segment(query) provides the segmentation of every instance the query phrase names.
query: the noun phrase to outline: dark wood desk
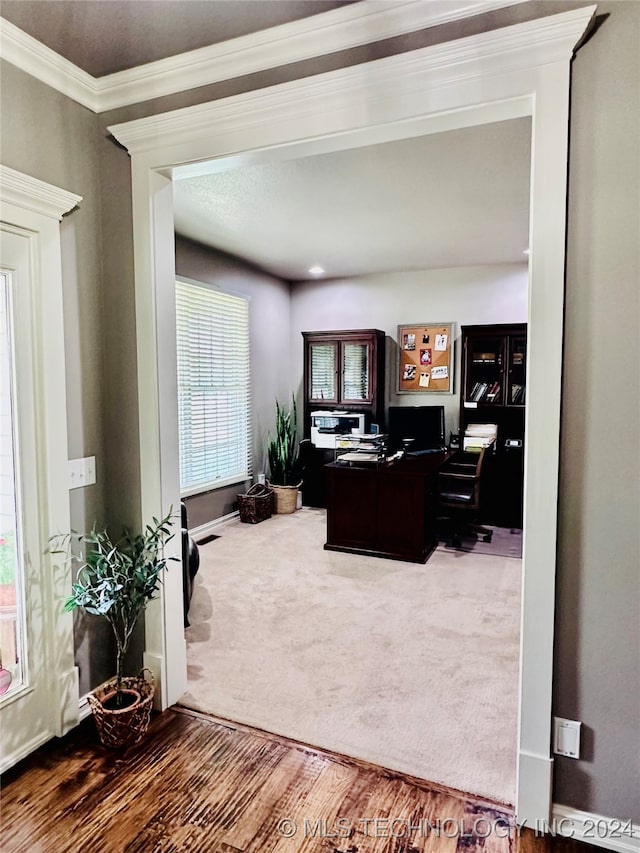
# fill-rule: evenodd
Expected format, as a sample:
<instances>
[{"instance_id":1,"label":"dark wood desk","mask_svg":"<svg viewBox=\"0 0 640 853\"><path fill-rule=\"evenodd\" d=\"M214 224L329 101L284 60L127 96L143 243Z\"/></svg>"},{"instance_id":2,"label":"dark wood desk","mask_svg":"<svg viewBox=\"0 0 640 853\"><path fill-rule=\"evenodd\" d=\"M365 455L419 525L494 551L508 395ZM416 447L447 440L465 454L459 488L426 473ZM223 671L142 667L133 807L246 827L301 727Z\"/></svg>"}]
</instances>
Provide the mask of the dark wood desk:
<instances>
[{"instance_id":1,"label":"dark wood desk","mask_svg":"<svg viewBox=\"0 0 640 853\"><path fill-rule=\"evenodd\" d=\"M437 504L437 473L448 452L406 458L390 463L359 467L333 463L326 466L327 500L327 540L325 549L424 563L437 545L436 526Z\"/></svg>"}]
</instances>

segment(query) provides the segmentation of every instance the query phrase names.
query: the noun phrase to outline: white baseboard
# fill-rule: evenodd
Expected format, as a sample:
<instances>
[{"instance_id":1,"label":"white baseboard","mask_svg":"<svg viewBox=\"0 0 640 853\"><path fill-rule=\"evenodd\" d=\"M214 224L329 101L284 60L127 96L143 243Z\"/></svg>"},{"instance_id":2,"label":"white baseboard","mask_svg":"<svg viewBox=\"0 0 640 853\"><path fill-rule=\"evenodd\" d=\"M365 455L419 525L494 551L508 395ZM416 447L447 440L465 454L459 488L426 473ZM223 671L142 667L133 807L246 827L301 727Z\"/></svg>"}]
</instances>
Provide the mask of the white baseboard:
<instances>
[{"instance_id":1,"label":"white baseboard","mask_svg":"<svg viewBox=\"0 0 640 853\"><path fill-rule=\"evenodd\" d=\"M79 723L85 719L91 715L91 708L88 700L86 695L81 697L79 701Z\"/></svg>"},{"instance_id":2,"label":"white baseboard","mask_svg":"<svg viewBox=\"0 0 640 853\"><path fill-rule=\"evenodd\" d=\"M20 761L28 756L50 740L55 737L54 732L50 731L40 734L9 753L3 752L0 758L0 775L13 767Z\"/></svg>"},{"instance_id":3,"label":"white baseboard","mask_svg":"<svg viewBox=\"0 0 640 853\"><path fill-rule=\"evenodd\" d=\"M237 510L228 514L193 528L189 528L189 534L197 543L201 540L214 533L216 529L230 521L232 521L239 517L239 513Z\"/></svg>"},{"instance_id":4,"label":"white baseboard","mask_svg":"<svg viewBox=\"0 0 640 853\"><path fill-rule=\"evenodd\" d=\"M610 850L620 853L640 853L640 825L628 820L610 818L557 804L553 804L552 811L552 820L549 829L556 834L572 838Z\"/></svg>"}]
</instances>

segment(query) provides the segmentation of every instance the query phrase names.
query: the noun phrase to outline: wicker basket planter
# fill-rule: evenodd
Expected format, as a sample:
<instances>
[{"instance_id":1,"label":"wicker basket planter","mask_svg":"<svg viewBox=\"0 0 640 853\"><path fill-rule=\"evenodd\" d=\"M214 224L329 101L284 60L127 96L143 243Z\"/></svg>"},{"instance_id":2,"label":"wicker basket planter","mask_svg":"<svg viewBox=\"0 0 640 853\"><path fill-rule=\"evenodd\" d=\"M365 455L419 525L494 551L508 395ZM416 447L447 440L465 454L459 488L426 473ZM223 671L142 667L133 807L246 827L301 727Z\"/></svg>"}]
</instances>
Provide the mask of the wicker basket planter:
<instances>
[{"instance_id":1,"label":"wicker basket planter","mask_svg":"<svg viewBox=\"0 0 640 853\"><path fill-rule=\"evenodd\" d=\"M286 514L293 513L297 508L299 485L293 486L284 486L269 484L274 494L274 506L276 514Z\"/></svg>"},{"instance_id":2,"label":"wicker basket planter","mask_svg":"<svg viewBox=\"0 0 640 853\"><path fill-rule=\"evenodd\" d=\"M142 739L148 728L155 687L153 672L144 668L138 676L122 678L121 692L135 699L133 703L121 709L110 709L104 706L116 696L117 679L113 679L91 693L88 698L100 740L105 747L118 748L133 745ZM149 681L145 676L145 672L150 676Z\"/></svg>"},{"instance_id":3,"label":"wicker basket planter","mask_svg":"<svg viewBox=\"0 0 640 853\"><path fill-rule=\"evenodd\" d=\"M263 484L256 483L244 495L238 494L238 505L241 522L252 523L258 523L271 517L274 500L273 495L273 489Z\"/></svg>"}]
</instances>

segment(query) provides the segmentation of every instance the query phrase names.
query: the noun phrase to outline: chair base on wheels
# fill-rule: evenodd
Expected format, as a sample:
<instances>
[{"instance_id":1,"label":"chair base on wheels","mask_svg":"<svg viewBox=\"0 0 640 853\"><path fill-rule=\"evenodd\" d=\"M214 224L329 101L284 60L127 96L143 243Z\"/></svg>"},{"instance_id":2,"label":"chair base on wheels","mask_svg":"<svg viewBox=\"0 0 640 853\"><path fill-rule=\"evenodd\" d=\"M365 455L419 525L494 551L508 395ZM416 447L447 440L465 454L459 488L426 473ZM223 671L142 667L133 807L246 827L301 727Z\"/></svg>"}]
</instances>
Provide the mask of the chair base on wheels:
<instances>
[{"instance_id":1,"label":"chair base on wheels","mask_svg":"<svg viewBox=\"0 0 640 853\"><path fill-rule=\"evenodd\" d=\"M482 525L469 522L469 520L462 517L458 519L451 515L442 516L438 519L439 537L441 540L445 541L455 548L461 548L465 539L470 539L481 540L486 543L491 543L494 530Z\"/></svg>"}]
</instances>

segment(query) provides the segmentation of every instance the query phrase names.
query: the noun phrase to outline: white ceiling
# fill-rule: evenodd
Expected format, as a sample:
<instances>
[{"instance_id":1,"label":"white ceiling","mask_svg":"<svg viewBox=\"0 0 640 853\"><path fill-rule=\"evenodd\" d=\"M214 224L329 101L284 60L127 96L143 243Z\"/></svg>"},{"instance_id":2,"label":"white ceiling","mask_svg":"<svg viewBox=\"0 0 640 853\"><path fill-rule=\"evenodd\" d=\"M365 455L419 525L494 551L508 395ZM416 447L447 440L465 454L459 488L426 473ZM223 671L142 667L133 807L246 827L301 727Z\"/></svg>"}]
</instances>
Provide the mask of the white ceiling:
<instances>
[{"instance_id":1,"label":"white ceiling","mask_svg":"<svg viewBox=\"0 0 640 853\"><path fill-rule=\"evenodd\" d=\"M525 262L523 251L528 245L530 146L530 118L525 118L311 157L231 169L206 176L175 181L174 190L176 233L243 259L279 277L293 281L312 278L307 269L317 263L325 268L327 277L348 277L382 272Z\"/></svg>"}]
</instances>

